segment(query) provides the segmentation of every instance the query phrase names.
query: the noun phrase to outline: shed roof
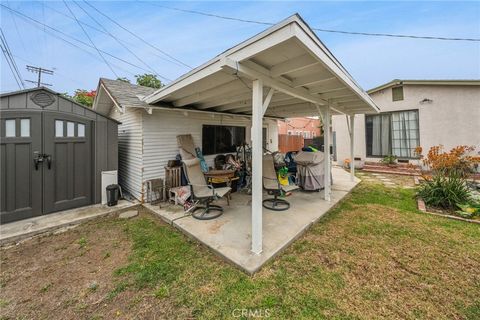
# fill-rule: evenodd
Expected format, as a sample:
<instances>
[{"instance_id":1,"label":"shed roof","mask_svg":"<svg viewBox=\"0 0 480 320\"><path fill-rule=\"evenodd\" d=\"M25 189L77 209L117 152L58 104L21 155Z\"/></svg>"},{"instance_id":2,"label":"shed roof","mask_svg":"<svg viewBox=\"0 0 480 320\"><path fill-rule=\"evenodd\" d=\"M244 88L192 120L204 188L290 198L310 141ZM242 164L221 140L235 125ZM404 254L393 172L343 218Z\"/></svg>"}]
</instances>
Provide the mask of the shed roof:
<instances>
[{"instance_id":1,"label":"shed roof","mask_svg":"<svg viewBox=\"0 0 480 320\"><path fill-rule=\"evenodd\" d=\"M143 99L148 104L165 103L177 108L194 108L206 111L226 112L238 114L251 114L252 105L251 80L261 79L266 87L265 93L272 87L275 91L265 115L283 117L318 115L316 105L329 105L338 113L355 113L378 112L379 109L368 95L357 83L297 13L257 35L224 52Z\"/></svg>"},{"instance_id":2,"label":"shed roof","mask_svg":"<svg viewBox=\"0 0 480 320\"><path fill-rule=\"evenodd\" d=\"M109 117L108 115L98 111L93 108L88 107L79 103L74 100L69 98L62 94L52 90L52 89L46 87L40 86L41 87L37 87L20 90L8 92L0 94L0 98L16 95L25 93L29 93L37 91L45 91L62 99L65 99L82 108L99 115L105 118L120 124L121 122Z\"/></svg>"},{"instance_id":3,"label":"shed roof","mask_svg":"<svg viewBox=\"0 0 480 320\"><path fill-rule=\"evenodd\" d=\"M367 92L370 94L386 89L390 87L402 85L429 85L434 86L432 85L451 86L480 86L480 79L433 79L435 80L419 79L415 80L409 79L408 80L394 79L394 80L368 90Z\"/></svg>"}]
</instances>

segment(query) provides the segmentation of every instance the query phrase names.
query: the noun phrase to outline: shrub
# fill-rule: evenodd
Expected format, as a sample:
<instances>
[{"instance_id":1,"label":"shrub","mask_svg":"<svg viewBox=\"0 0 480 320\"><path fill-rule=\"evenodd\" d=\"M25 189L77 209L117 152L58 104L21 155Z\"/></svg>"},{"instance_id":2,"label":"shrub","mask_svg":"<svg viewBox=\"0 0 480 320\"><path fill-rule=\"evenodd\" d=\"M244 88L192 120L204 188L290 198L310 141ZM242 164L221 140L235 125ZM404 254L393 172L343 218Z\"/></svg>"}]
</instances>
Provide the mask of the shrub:
<instances>
[{"instance_id":1,"label":"shrub","mask_svg":"<svg viewBox=\"0 0 480 320\"><path fill-rule=\"evenodd\" d=\"M441 144L430 148L426 157L421 156L421 147L417 147L415 150L416 154L419 154L423 162L423 164L432 170L434 174L438 174L448 175L453 172L455 174L461 175L463 177L467 176L478 163L480 163L480 157L470 155L475 149L475 147L462 145L453 148L447 152L446 152Z\"/></svg>"},{"instance_id":2,"label":"shrub","mask_svg":"<svg viewBox=\"0 0 480 320\"><path fill-rule=\"evenodd\" d=\"M471 198L469 189L465 181L461 175L453 171L446 174L437 174L420 185L417 191L417 195L421 197L428 206L449 209L455 209L459 203L468 203Z\"/></svg>"},{"instance_id":3,"label":"shrub","mask_svg":"<svg viewBox=\"0 0 480 320\"><path fill-rule=\"evenodd\" d=\"M385 156L381 161L383 163L389 165L395 164L397 160L397 157L393 155L387 155L389 156Z\"/></svg>"}]
</instances>

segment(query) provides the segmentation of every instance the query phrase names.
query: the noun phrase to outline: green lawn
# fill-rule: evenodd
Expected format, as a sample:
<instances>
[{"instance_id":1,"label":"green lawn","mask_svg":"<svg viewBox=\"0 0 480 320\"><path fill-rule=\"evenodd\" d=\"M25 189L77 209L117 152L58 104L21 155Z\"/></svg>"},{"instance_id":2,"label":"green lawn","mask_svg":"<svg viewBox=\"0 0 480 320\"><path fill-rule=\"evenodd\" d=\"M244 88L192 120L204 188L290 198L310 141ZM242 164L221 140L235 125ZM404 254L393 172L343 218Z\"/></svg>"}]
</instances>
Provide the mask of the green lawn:
<instances>
[{"instance_id":1,"label":"green lawn","mask_svg":"<svg viewBox=\"0 0 480 320\"><path fill-rule=\"evenodd\" d=\"M125 224L125 230L134 242L129 264L116 270L118 284L110 299L124 290L150 290L155 297L171 308L169 316L182 318L190 316L206 319L230 318L245 309L269 314L272 318L299 319L371 319L375 318L402 319L480 319L480 229L477 225L424 215L417 212L412 189L388 189L378 184L363 184L355 189L350 196L298 240L278 258L264 267L259 273L251 277L216 258L205 249L191 242L171 228L148 218L132 220Z\"/></svg>"},{"instance_id":2,"label":"green lawn","mask_svg":"<svg viewBox=\"0 0 480 320\"><path fill-rule=\"evenodd\" d=\"M0 318L71 319L144 319L217 319L232 318L245 312L274 319L480 319L480 226L428 215L417 212L413 189L387 188L380 184L362 182L350 195L277 258L265 266L255 276L249 276L215 256L207 249L147 213L130 220L107 218L93 221L63 233L26 242L2 252L0 291Z\"/></svg>"}]
</instances>

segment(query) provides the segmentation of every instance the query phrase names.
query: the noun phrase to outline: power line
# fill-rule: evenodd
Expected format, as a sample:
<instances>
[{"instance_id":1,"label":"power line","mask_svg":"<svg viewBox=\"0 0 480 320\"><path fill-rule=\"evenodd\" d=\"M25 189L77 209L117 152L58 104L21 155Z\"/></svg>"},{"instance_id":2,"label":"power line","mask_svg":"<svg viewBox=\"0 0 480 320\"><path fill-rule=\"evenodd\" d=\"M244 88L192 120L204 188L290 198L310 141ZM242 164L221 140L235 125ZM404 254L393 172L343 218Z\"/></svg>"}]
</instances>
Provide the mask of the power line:
<instances>
[{"instance_id":1,"label":"power line","mask_svg":"<svg viewBox=\"0 0 480 320\"><path fill-rule=\"evenodd\" d=\"M151 70L155 74L160 77L164 78L166 78L160 75L148 64L137 55L124 44L114 35L111 33L98 21L86 10L77 3L79 2L73 1L86 15L100 27L104 30L106 34L107 34L111 37L116 40L116 42L129 52L141 63Z\"/></svg>"},{"instance_id":2,"label":"power line","mask_svg":"<svg viewBox=\"0 0 480 320\"><path fill-rule=\"evenodd\" d=\"M103 16L133 36L147 45L179 63L184 66L189 68L192 69L192 67L178 59L169 54L155 46L133 32L119 24L118 22L111 18L107 15L85 0L82 1L89 6Z\"/></svg>"},{"instance_id":3,"label":"power line","mask_svg":"<svg viewBox=\"0 0 480 320\"><path fill-rule=\"evenodd\" d=\"M109 35L108 33L103 30L96 27L90 24L80 21L83 25L105 35ZM47 5L45 5L45 7L57 13L58 14L63 16L74 21L75 21L75 19L68 15L54 8ZM166 58L164 56L160 55L154 51L150 51L152 54L161 59L170 63L172 63L178 66L179 64L176 62ZM124 43L123 44L131 46L135 46L135 45L124 40L123 40L116 38L120 41ZM158 76L168 81L172 81L171 80L158 74Z\"/></svg>"},{"instance_id":4,"label":"power line","mask_svg":"<svg viewBox=\"0 0 480 320\"><path fill-rule=\"evenodd\" d=\"M424 36L400 34L380 33L355 32L353 31L338 30L318 28L311 28L312 30L321 32L334 33L353 35L372 36L383 37L406 38L429 40L459 41L465 41L480 42L480 38L471 38L449 37ZM215 14L193 10L190 10L173 7L165 6L154 2L150 3L151 4L162 8L188 13L212 17L225 20L236 21L247 23L265 25L275 25L275 23L231 17Z\"/></svg>"},{"instance_id":5,"label":"power line","mask_svg":"<svg viewBox=\"0 0 480 320\"><path fill-rule=\"evenodd\" d=\"M85 42L67 34L64 32L48 25L44 24L37 20L5 5L0 2L0 6L5 8L13 12L26 21L29 22L31 21L43 27L44 25L48 29L54 31L83 45L90 48L94 49L94 47ZM124 63L147 72L151 72L149 70L118 57L100 49L99 50L100 52ZM90 52L69 41L50 32L51 33L47 33L56 38L68 43L73 46L90 54ZM41 30L44 29L34 24L33 25ZM98 58L98 57L92 54L92 57ZM134 73L126 71L131 74L134 75Z\"/></svg>"},{"instance_id":6,"label":"power line","mask_svg":"<svg viewBox=\"0 0 480 320\"><path fill-rule=\"evenodd\" d=\"M10 49L2 28L0 28L0 30L1 48L7 62L16 82L20 89L25 88L25 84L24 83L20 72L17 66L14 58L12 53Z\"/></svg>"},{"instance_id":7,"label":"power line","mask_svg":"<svg viewBox=\"0 0 480 320\"><path fill-rule=\"evenodd\" d=\"M15 16L11 11L10 14L10 15L13 21L14 27L15 25L16 32L20 40L22 47L24 51L25 54L27 51L24 41L19 31ZM10 2L7 0L7 3L10 7Z\"/></svg>"},{"instance_id":8,"label":"power line","mask_svg":"<svg viewBox=\"0 0 480 320\"><path fill-rule=\"evenodd\" d=\"M115 71L108 61L105 58L95 44L86 31L73 12L65 0L63 0L63 2L67 8L68 10L77 22L77 23L80 27L92 45L101 57L105 63L109 68L115 76L117 78L119 78L118 74Z\"/></svg>"}]
</instances>

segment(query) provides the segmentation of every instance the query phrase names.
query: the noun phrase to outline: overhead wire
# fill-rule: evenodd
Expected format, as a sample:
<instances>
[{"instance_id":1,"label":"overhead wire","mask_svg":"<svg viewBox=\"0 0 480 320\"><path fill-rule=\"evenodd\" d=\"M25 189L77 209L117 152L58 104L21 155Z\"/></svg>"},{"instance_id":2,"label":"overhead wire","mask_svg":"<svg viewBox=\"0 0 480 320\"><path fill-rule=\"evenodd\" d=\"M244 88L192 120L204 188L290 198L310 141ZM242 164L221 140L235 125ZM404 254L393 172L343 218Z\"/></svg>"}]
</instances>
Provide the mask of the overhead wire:
<instances>
[{"instance_id":1,"label":"overhead wire","mask_svg":"<svg viewBox=\"0 0 480 320\"><path fill-rule=\"evenodd\" d=\"M25 44L25 43L21 34L19 31L18 25L14 14L11 12L10 11L10 15L12 19L16 32L22 46L24 52L26 53L27 51ZM6 0L7 3L10 7L10 1L8 0Z\"/></svg>"},{"instance_id":2,"label":"overhead wire","mask_svg":"<svg viewBox=\"0 0 480 320\"><path fill-rule=\"evenodd\" d=\"M108 35L108 33L103 30L92 25L84 22L80 21L83 25L91 29L103 34ZM74 21L76 20L70 16L67 14L47 5L45 5L45 7L57 13L58 14L63 16ZM174 64L178 66L178 63L174 62L175 61L170 60L159 54L154 51L150 51L152 54L161 59L167 62ZM124 45L130 46L134 46L134 44L128 42L117 37L119 41L123 42ZM168 81L172 81L171 80L165 77L158 75Z\"/></svg>"},{"instance_id":3,"label":"overhead wire","mask_svg":"<svg viewBox=\"0 0 480 320\"><path fill-rule=\"evenodd\" d=\"M437 36L427 36L413 35L403 34L381 33L356 32L354 31L339 30L319 28L311 28L312 30L321 32L354 35L371 36L382 37L405 38L431 40L456 41L463 41L480 42L480 38L449 37ZM171 7L156 3L157 2L147 2L158 7L181 12L212 17L225 20L235 21L254 24L265 25L271 26L276 24L275 23L262 21L238 18L215 14L194 10L183 9L175 7Z\"/></svg>"},{"instance_id":4,"label":"overhead wire","mask_svg":"<svg viewBox=\"0 0 480 320\"><path fill-rule=\"evenodd\" d=\"M2 28L0 28L0 35L2 46L2 52L3 52L8 65L16 81L20 88L20 89L25 88L25 84L23 80L20 72L13 56Z\"/></svg>"},{"instance_id":5,"label":"overhead wire","mask_svg":"<svg viewBox=\"0 0 480 320\"><path fill-rule=\"evenodd\" d=\"M89 2L85 0L81 0L85 3L100 14L125 31L145 44L154 49L160 52L171 59L186 67L190 69L194 69L191 66L178 59L161 49L147 41L143 38L138 35L127 28L118 23L118 22L110 17L94 6Z\"/></svg>"},{"instance_id":6,"label":"overhead wire","mask_svg":"<svg viewBox=\"0 0 480 320\"><path fill-rule=\"evenodd\" d=\"M63 0L63 2L67 8L68 10L75 19L85 35L88 39L92 45L98 53L102 59L112 72L115 76L117 78L119 78L119 76L110 64L105 58L93 41L82 25L65 0Z\"/></svg>"},{"instance_id":7,"label":"overhead wire","mask_svg":"<svg viewBox=\"0 0 480 320\"><path fill-rule=\"evenodd\" d=\"M73 1L85 14L101 28L103 29L105 33L111 37L120 45L126 50L130 53L141 63L151 70L157 76L167 80L167 82L171 80L161 75L152 67L142 59L136 54L114 35L111 33L98 21L86 10L81 6L79 4L77 1Z\"/></svg>"},{"instance_id":8,"label":"overhead wire","mask_svg":"<svg viewBox=\"0 0 480 320\"><path fill-rule=\"evenodd\" d=\"M81 44L87 47L94 49L94 47L89 44L66 33L51 26L44 24L36 19L22 13L5 5L0 2L0 7L3 7L13 12L23 19L28 22L33 22L37 24L31 24L43 31L43 25L48 29L60 34ZM150 72L149 70L137 65L130 62L126 60L109 53L103 50L99 49L99 51L106 55L124 63L141 70L148 72ZM90 52L80 47L65 39L50 32L49 34L78 48L91 54ZM133 73L128 71L129 73L134 75ZM38 24L39 26L35 25Z\"/></svg>"}]
</instances>

